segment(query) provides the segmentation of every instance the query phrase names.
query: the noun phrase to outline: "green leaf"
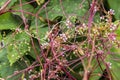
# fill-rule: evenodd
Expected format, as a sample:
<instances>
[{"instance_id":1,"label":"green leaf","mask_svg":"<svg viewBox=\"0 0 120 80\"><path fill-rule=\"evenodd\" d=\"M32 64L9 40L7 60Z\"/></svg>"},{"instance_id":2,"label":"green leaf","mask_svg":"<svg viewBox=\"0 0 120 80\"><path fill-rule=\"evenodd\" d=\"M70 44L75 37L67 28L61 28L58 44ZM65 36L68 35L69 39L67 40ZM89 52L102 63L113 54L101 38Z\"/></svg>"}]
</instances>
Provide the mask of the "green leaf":
<instances>
[{"instance_id":1,"label":"green leaf","mask_svg":"<svg viewBox=\"0 0 120 80\"><path fill-rule=\"evenodd\" d=\"M83 15L87 12L88 8L88 5L89 7L87 0L83 2L83 4L81 4L81 2L84 0L64 0L60 1L63 3L61 4L59 0L51 0L49 4L48 3L46 10L47 8L47 11L48 19L53 20L55 17L60 16L64 16L64 13L67 15L69 16L73 15L80 16L85 16ZM45 18L47 16L45 15L46 13L45 9L40 12L40 16L43 15L41 16ZM65 11L63 13L63 11L62 8L62 6L64 10ZM81 7L80 8L80 4L83 6Z\"/></svg>"},{"instance_id":2,"label":"green leaf","mask_svg":"<svg viewBox=\"0 0 120 80\"><path fill-rule=\"evenodd\" d=\"M107 57L106 61L112 64L109 66L111 66L110 70L113 77L113 80L119 80L120 78L120 74L119 76L120 68L119 70L120 66L120 62L119 64L120 60L120 56L119 51L120 53L120 48L116 49L118 48L113 48L110 50L114 53L112 54L110 54L108 58Z\"/></svg>"},{"instance_id":3,"label":"green leaf","mask_svg":"<svg viewBox=\"0 0 120 80\"><path fill-rule=\"evenodd\" d=\"M15 65L10 66L10 64L7 58L7 52L6 48L4 48L0 50L0 76L5 79L8 80L18 80L19 79L21 74L11 77L13 78L6 79L6 78L14 73L14 71L17 71L22 69L26 67L26 66L22 61L22 65L20 64L21 62L13 64Z\"/></svg>"},{"instance_id":4,"label":"green leaf","mask_svg":"<svg viewBox=\"0 0 120 80\"><path fill-rule=\"evenodd\" d=\"M33 40L36 51L36 54L35 53L34 49L32 48L31 49L29 54L32 58L36 59L36 55L37 54L39 55L40 52L41 54L40 47L39 43L37 39L33 38ZM32 47L33 46L32 43L30 46Z\"/></svg>"},{"instance_id":5,"label":"green leaf","mask_svg":"<svg viewBox=\"0 0 120 80\"><path fill-rule=\"evenodd\" d=\"M11 6L15 5L13 4L19 0L11 0L7 7L8 10ZM9 0L3 0L2 2L1 0L0 7L1 7L5 5L5 3Z\"/></svg>"},{"instance_id":6,"label":"green leaf","mask_svg":"<svg viewBox=\"0 0 120 80\"><path fill-rule=\"evenodd\" d=\"M14 4L19 0L11 0L11 1L7 7L9 10L13 5L14 7Z\"/></svg>"},{"instance_id":7,"label":"green leaf","mask_svg":"<svg viewBox=\"0 0 120 80\"><path fill-rule=\"evenodd\" d=\"M40 25L36 27L35 23L36 25L35 21L32 21L31 28L30 26L31 33L32 33L36 36L34 38L40 39L41 43L47 42L45 41L46 39L44 38L46 38L48 30L48 26L40 21L39 19L38 21L38 25Z\"/></svg>"},{"instance_id":8,"label":"green leaf","mask_svg":"<svg viewBox=\"0 0 120 80\"><path fill-rule=\"evenodd\" d=\"M2 40L2 36L0 32L0 42Z\"/></svg>"},{"instance_id":9,"label":"green leaf","mask_svg":"<svg viewBox=\"0 0 120 80\"><path fill-rule=\"evenodd\" d=\"M116 36L117 40L120 40L120 21L118 20L117 20L113 23L117 26L119 27L115 30L115 33L118 35Z\"/></svg>"},{"instance_id":10,"label":"green leaf","mask_svg":"<svg viewBox=\"0 0 120 80\"><path fill-rule=\"evenodd\" d=\"M26 0L22 0L22 6L22 10L26 12L32 12L34 10L33 6L32 6L29 4L24 4L28 2ZM20 4L19 0L16 4L15 2L15 6L11 9L16 11L17 9L17 11L20 10L21 10L21 7L19 6ZM21 12L11 12L14 14L21 16ZM25 17L28 17L29 15L30 14L23 13Z\"/></svg>"},{"instance_id":11,"label":"green leaf","mask_svg":"<svg viewBox=\"0 0 120 80\"><path fill-rule=\"evenodd\" d=\"M8 38L7 36L5 40L6 44L10 44L7 46L7 51L8 55L7 56L11 66L13 63L14 63L24 55L27 54L27 51L30 51L29 42L30 44L30 37L23 31L19 33L18 32L15 36L14 34L14 37L8 36ZM11 41L8 41L9 40Z\"/></svg>"},{"instance_id":12,"label":"green leaf","mask_svg":"<svg viewBox=\"0 0 120 80\"><path fill-rule=\"evenodd\" d=\"M18 23L13 16L12 13L8 12L6 13L5 13L1 15L0 16L0 30L10 29L11 30L15 29L20 25Z\"/></svg>"},{"instance_id":13,"label":"green leaf","mask_svg":"<svg viewBox=\"0 0 120 80\"><path fill-rule=\"evenodd\" d=\"M0 4L0 7L2 7L5 3L7 0L3 0Z\"/></svg>"},{"instance_id":14,"label":"green leaf","mask_svg":"<svg viewBox=\"0 0 120 80\"><path fill-rule=\"evenodd\" d=\"M100 75L102 75L103 74L103 71L102 70L105 70L106 68L105 65L102 60L99 59L99 57L97 61L97 58L94 58L91 65L92 65L93 71L92 74L91 73L90 80L99 80L100 77L102 77ZM101 70L101 68L103 69ZM99 62L98 61L99 60ZM101 74L99 75L99 74Z\"/></svg>"},{"instance_id":15,"label":"green leaf","mask_svg":"<svg viewBox=\"0 0 120 80\"><path fill-rule=\"evenodd\" d=\"M62 3L62 7L64 7L64 10L66 14L72 16L72 14L75 14L75 16L82 16L86 13L84 12L87 12L88 8L88 3L87 1L83 2L82 7L81 9L80 6L80 2L81 4L82 0L76 0L78 1L71 0L73 1L69 0L63 0ZM51 0L48 4L46 10L47 8L47 13L44 8L39 14L41 18L46 19L46 14L45 16L46 12L48 15L48 19L53 20L57 17L60 16L64 16L60 3L60 1L58 0ZM36 21L34 17L31 25L31 29L32 31L36 36L36 37L40 39L43 44L45 41L45 36L47 36L46 34L48 30L48 26L45 27L46 24L41 22L38 20L37 19L38 23L37 21L38 25L37 23L38 26L36 28ZM40 6L39 6L35 9L34 13L36 13L40 8Z\"/></svg>"},{"instance_id":16,"label":"green leaf","mask_svg":"<svg viewBox=\"0 0 120 80\"><path fill-rule=\"evenodd\" d=\"M108 0L108 3L111 9L115 10L115 15L114 15L116 19L120 19L120 13L119 15L120 11L120 6L118 6L120 2L120 0Z\"/></svg>"}]
</instances>

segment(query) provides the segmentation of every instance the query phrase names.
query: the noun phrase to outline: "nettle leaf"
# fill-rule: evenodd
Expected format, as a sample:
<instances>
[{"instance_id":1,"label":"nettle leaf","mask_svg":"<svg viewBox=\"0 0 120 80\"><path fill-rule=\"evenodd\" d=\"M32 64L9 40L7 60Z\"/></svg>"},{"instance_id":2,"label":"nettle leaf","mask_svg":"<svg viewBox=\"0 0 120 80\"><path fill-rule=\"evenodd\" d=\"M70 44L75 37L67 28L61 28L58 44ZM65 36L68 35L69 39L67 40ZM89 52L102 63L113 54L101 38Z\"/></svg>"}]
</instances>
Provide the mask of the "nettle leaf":
<instances>
[{"instance_id":1,"label":"nettle leaf","mask_svg":"<svg viewBox=\"0 0 120 80\"><path fill-rule=\"evenodd\" d=\"M9 68L8 69L9 65L9 62L7 58L7 51L4 47L4 49L0 50L0 72L2 77L4 78L11 74L12 74L12 69L8 70ZM6 70L5 71L5 69L6 69Z\"/></svg>"},{"instance_id":2,"label":"nettle leaf","mask_svg":"<svg viewBox=\"0 0 120 80\"><path fill-rule=\"evenodd\" d=\"M22 10L24 10L26 12L32 12L34 9L32 5L29 4L25 4L28 2L26 0L22 0ZM20 10L21 10L20 4L19 0L17 3L15 3L14 7L11 9L16 11L17 9L17 11ZM21 12L11 12L14 14L21 16ZM25 13L24 12L24 16L27 17L30 15Z\"/></svg>"},{"instance_id":3,"label":"nettle leaf","mask_svg":"<svg viewBox=\"0 0 120 80\"><path fill-rule=\"evenodd\" d=\"M46 12L45 9L43 9L40 13L40 17L42 14L42 18L43 16L46 17L46 15L43 15L46 13L47 10L48 18L52 20L56 17L59 16L64 16L64 14L63 14L65 12L67 15L71 15L84 16L84 15L88 10L89 6L87 0L83 2L83 4L80 3L84 0L62 0L62 6L62 7L61 7L60 2L59 0L51 0L50 3L48 3L46 10L47 8ZM64 10L64 12L63 11L62 9L63 6ZM82 8L81 6L82 4Z\"/></svg>"},{"instance_id":4,"label":"nettle leaf","mask_svg":"<svg viewBox=\"0 0 120 80\"><path fill-rule=\"evenodd\" d=\"M8 56L7 54L7 56L11 66L13 63L14 63L19 59L26 54L27 54L27 51L30 51L30 46L29 48L30 44L29 45L30 41L30 37L23 31L21 32L20 32L15 35L11 37L12 36L6 37L5 41L6 39L6 44L8 44L7 49ZM8 41L9 40L11 41Z\"/></svg>"},{"instance_id":5,"label":"nettle leaf","mask_svg":"<svg viewBox=\"0 0 120 80\"><path fill-rule=\"evenodd\" d=\"M1 15L0 16L0 30L4 30L8 29L12 30L17 28L19 25L17 21L16 19L15 21L14 15L13 17L12 13L8 12L6 13L5 13Z\"/></svg>"},{"instance_id":6,"label":"nettle leaf","mask_svg":"<svg viewBox=\"0 0 120 80\"><path fill-rule=\"evenodd\" d=\"M13 78L6 79L8 76L13 74L15 70L16 71L17 71L25 68L26 66L27 65L23 64L23 61L21 66L20 62L18 63L13 64L15 65L10 66L9 60L7 58L7 52L6 48L4 48L0 50L0 76L5 79L8 80L18 80L20 78L21 74L11 77Z\"/></svg>"}]
</instances>

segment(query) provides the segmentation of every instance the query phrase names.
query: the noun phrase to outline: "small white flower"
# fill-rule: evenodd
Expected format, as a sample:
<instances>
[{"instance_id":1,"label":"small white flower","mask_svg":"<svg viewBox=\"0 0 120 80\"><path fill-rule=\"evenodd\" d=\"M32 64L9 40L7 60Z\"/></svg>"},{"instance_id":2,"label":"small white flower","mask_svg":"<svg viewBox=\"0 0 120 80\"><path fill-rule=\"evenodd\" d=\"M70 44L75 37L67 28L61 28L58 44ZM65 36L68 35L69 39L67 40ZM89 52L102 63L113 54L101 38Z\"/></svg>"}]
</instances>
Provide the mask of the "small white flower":
<instances>
[{"instance_id":1,"label":"small white flower","mask_svg":"<svg viewBox=\"0 0 120 80\"><path fill-rule=\"evenodd\" d=\"M50 44L46 42L47 43L43 43L42 46L42 48L45 48Z\"/></svg>"},{"instance_id":2,"label":"small white flower","mask_svg":"<svg viewBox=\"0 0 120 80\"><path fill-rule=\"evenodd\" d=\"M108 12L108 14L113 15L115 14L113 9L110 9Z\"/></svg>"},{"instance_id":3,"label":"small white flower","mask_svg":"<svg viewBox=\"0 0 120 80\"><path fill-rule=\"evenodd\" d=\"M54 40L53 45L54 47L58 47L59 43L55 41Z\"/></svg>"},{"instance_id":4,"label":"small white flower","mask_svg":"<svg viewBox=\"0 0 120 80\"><path fill-rule=\"evenodd\" d=\"M110 29L111 31L116 29L117 27L118 26L112 23L110 26Z\"/></svg>"},{"instance_id":5,"label":"small white flower","mask_svg":"<svg viewBox=\"0 0 120 80\"><path fill-rule=\"evenodd\" d=\"M67 27L67 28L71 28L72 27L72 23L68 18L65 23Z\"/></svg>"},{"instance_id":6,"label":"small white flower","mask_svg":"<svg viewBox=\"0 0 120 80\"><path fill-rule=\"evenodd\" d=\"M97 10L98 12L98 7L96 5L94 8L95 13Z\"/></svg>"},{"instance_id":7,"label":"small white flower","mask_svg":"<svg viewBox=\"0 0 120 80\"><path fill-rule=\"evenodd\" d=\"M111 62L107 62L108 67L111 68L112 68L111 65L112 67L112 63Z\"/></svg>"},{"instance_id":8,"label":"small white flower","mask_svg":"<svg viewBox=\"0 0 120 80\"><path fill-rule=\"evenodd\" d=\"M81 25L85 28L87 28L87 25L84 23Z\"/></svg>"},{"instance_id":9,"label":"small white flower","mask_svg":"<svg viewBox=\"0 0 120 80\"><path fill-rule=\"evenodd\" d=\"M60 34L60 37L64 40L62 41L66 42L68 38L67 37L65 34Z\"/></svg>"},{"instance_id":10,"label":"small white flower","mask_svg":"<svg viewBox=\"0 0 120 80\"><path fill-rule=\"evenodd\" d=\"M21 34L22 30L20 28L16 28L16 32L20 32Z\"/></svg>"},{"instance_id":11,"label":"small white flower","mask_svg":"<svg viewBox=\"0 0 120 80\"><path fill-rule=\"evenodd\" d=\"M106 19L104 20L107 22L110 20Z\"/></svg>"},{"instance_id":12,"label":"small white flower","mask_svg":"<svg viewBox=\"0 0 120 80\"><path fill-rule=\"evenodd\" d=\"M102 16L101 15L100 20L104 20L105 18L106 17Z\"/></svg>"},{"instance_id":13,"label":"small white flower","mask_svg":"<svg viewBox=\"0 0 120 80\"><path fill-rule=\"evenodd\" d=\"M23 80L27 80L25 77Z\"/></svg>"},{"instance_id":14,"label":"small white flower","mask_svg":"<svg viewBox=\"0 0 120 80\"><path fill-rule=\"evenodd\" d=\"M30 75L32 71L32 70L31 68L28 72Z\"/></svg>"}]
</instances>

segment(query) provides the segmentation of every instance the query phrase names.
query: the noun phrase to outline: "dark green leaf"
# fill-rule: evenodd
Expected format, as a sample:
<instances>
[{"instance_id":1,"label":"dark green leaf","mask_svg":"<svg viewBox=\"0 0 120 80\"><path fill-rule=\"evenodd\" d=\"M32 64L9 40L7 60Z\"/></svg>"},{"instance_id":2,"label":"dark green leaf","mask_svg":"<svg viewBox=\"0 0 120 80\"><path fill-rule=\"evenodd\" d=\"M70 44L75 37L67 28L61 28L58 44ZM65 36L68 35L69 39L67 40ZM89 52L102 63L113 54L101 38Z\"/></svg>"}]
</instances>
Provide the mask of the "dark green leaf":
<instances>
[{"instance_id":1,"label":"dark green leaf","mask_svg":"<svg viewBox=\"0 0 120 80\"><path fill-rule=\"evenodd\" d=\"M17 21L15 19L11 13L7 12L8 13L5 13L1 15L0 16L0 30L10 29L11 30L16 29L19 25Z\"/></svg>"},{"instance_id":2,"label":"dark green leaf","mask_svg":"<svg viewBox=\"0 0 120 80\"><path fill-rule=\"evenodd\" d=\"M15 72L13 71L17 71L26 67L24 63L22 61L22 66L20 63L19 65L20 61L19 63L15 63L14 65L10 66L10 64L7 58L7 52L6 48L4 48L0 50L0 76L3 76L1 77L5 79L9 76L11 75ZM8 80L18 80L19 79L21 74L20 74L16 76L14 76L11 78L7 79ZM24 65L24 66L23 67L23 65Z\"/></svg>"},{"instance_id":3,"label":"dark green leaf","mask_svg":"<svg viewBox=\"0 0 120 80\"><path fill-rule=\"evenodd\" d=\"M16 4L15 2L15 6L11 9L14 10L19 10L20 11L21 9L25 11L26 12L32 12L34 9L32 5L28 4L25 4L28 2L26 0L22 0L22 5L24 6L20 7L20 3L19 0ZM14 12L12 13L20 16L21 16L22 13L21 12ZM30 14L23 13L25 17L28 17L29 15Z\"/></svg>"},{"instance_id":4,"label":"dark green leaf","mask_svg":"<svg viewBox=\"0 0 120 80\"><path fill-rule=\"evenodd\" d=\"M120 11L120 6L118 6L120 2L120 0L108 0L109 5L111 9L115 10L115 15L114 15L116 19L120 19L120 13L119 15Z\"/></svg>"},{"instance_id":5,"label":"dark green leaf","mask_svg":"<svg viewBox=\"0 0 120 80\"><path fill-rule=\"evenodd\" d=\"M15 5L13 4L19 0L11 0L7 7L8 10L11 6ZM1 0L0 7L1 7L5 5L5 3L9 0L3 0L2 2Z\"/></svg>"},{"instance_id":6,"label":"dark green leaf","mask_svg":"<svg viewBox=\"0 0 120 80\"><path fill-rule=\"evenodd\" d=\"M108 58L105 60L111 64L110 67L111 67L110 70L114 80L119 80L120 78L120 74L119 76L120 68L119 70L120 66L120 53L119 55L120 49L114 48L113 48L110 50L114 53L112 54L110 54Z\"/></svg>"},{"instance_id":7,"label":"dark green leaf","mask_svg":"<svg viewBox=\"0 0 120 80\"><path fill-rule=\"evenodd\" d=\"M64 12L65 12L66 15L71 16L71 15L84 16L84 15L87 11L88 9L88 5L89 7L87 0L83 2L83 4L80 3L84 0L63 0L61 1L62 3L61 5L60 1L61 0L51 0L49 4L48 4L46 9L47 9L48 18L51 20L53 20L55 17L60 16L64 16ZM42 16L46 17L45 13L46 14L45 8L44 11L43 9L40 13L40 16L44 17ZM62 8L62 6L64 10L63 12ZM81 6L82 4L82 8Z\"/></svg>"}]
</instances>

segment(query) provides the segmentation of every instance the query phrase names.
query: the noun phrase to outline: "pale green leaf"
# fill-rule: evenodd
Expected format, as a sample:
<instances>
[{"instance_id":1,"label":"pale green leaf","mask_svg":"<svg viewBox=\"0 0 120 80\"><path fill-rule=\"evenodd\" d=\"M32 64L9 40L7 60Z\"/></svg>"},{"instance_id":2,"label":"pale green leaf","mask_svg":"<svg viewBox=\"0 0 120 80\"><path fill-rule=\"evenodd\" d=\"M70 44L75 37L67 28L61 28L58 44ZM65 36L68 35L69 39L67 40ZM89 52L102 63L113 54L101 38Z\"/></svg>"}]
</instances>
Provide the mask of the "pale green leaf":
<instances>
[{"instance_id":1,"label":"pale green leaf","mask_svg":"<svg viewBox=\"0 0 120 80\"><path fill-rule=\"evenodd\" d=\"M30 51L29 42L30 44L30 39L29 35L28 35L24 32L19 32L21 33L17 33L14 37L9 37L11 36L7 37L6 37L5 41L6 39L6 44L8 44L7 49L7 50L8 55L7 56L10 63L10 65L11 65L17 61L19 59L26 54L27 54L27 51ZM9 40L11 41L8 41Z\"/></svg>"}]
</instances>

